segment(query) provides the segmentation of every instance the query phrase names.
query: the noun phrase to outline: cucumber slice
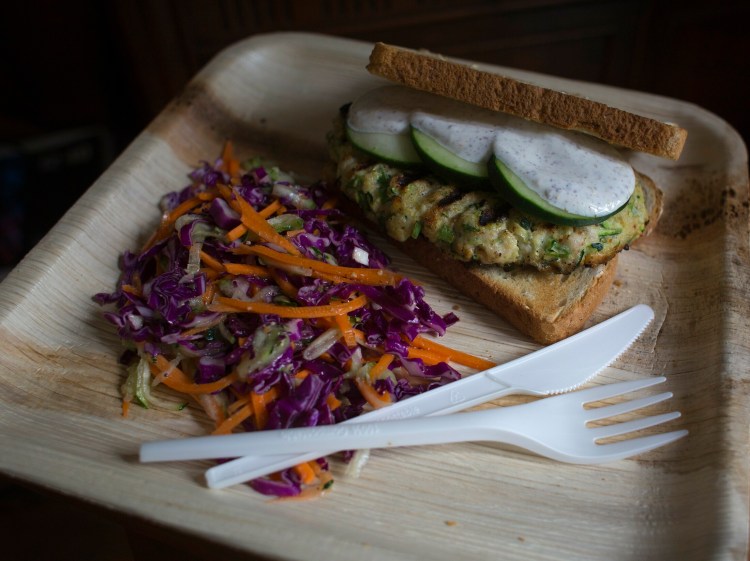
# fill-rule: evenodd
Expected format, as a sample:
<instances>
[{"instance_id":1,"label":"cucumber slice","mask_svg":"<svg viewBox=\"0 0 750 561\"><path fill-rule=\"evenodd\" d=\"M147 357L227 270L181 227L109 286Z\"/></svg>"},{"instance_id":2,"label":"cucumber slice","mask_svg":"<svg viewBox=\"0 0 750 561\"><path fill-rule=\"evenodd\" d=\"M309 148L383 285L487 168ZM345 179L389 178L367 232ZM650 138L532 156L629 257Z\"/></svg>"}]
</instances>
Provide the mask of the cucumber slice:
<instances>
[{"instance_id":1,"label":"cucumber slice","mask_svg":"<svg viewBox=\"0 0 750 561\"><path fill-rule=\"evenodd\" d=\"M613 212L603 216L586 216L568 212L551 204L541 196L530 188L498 158L491 158L488 168L489 176L492 183L504 199L514 206L523 211L554 224L572 226L584 226L600 223L623 209L627 202Z\"/></svg>"},{"instance_id":2,"label":"cucumber slice","mask_svg":"<svg viewBox=\"0 0 750 561\"><path fill-rule=\"evenodd\" d=\"M409 135L401 135L382 133L357 131L346 125L346 133L349 141L358 149L386 163L402 167L413 167L421 165L422 161L414 148Z\"/></svg>"},{"instance_id":3,"label":"cucumber slice","mask_svg":"<svg viewBox=\"0 0 750 561\"><path fill-rule=\"evenodd\" d=\"M485 187L489 186L489 181L487 165L483 163L478 164L466 160L457 156L426 134L415 127L411 127L412 140L417 152L429 169L435 174L457 183L459 187L464 186L472 189Z\"/></svg>"}]
</instances>

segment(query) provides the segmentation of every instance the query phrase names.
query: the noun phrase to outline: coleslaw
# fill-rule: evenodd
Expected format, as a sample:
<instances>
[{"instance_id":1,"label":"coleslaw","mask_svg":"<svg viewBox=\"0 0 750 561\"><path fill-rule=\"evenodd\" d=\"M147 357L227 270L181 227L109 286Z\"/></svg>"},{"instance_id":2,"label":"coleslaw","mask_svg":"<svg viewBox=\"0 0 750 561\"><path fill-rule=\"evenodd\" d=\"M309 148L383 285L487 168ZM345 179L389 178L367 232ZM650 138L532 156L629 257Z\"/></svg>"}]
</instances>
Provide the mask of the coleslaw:
<instances>
[{"instance_id":1,"label":"coleslaw","mask_svg":"<svg viewBox=\"0 0 750 561\"><path fill-rule=\"evenodd\" d=\"M220 157L212 163L204 162L189 174L190 184L161 198L162 221L147 243L136 252L125 251L120 258L120 277L113 292L94 295L95 301L108 309L103 316L114 325L125 347L121 360L128 372L122 387L122 406L125 417L132 403L148 408L179 410L191 403L200 405L212 422L214 434L332 424L458 379L462 375L449 362L479 369L491 366L491 362L439 345L424 335L440 336L458 319L453 312L440 316L424 301L425 292L419 285L388 268L388 257L360 233L335 206L335 198L324 184L301 185L274 167L265 166L258 160L239 161L228 141ZM278 497L316 496L329 489L333 481L327 459L321 458L250 483L257 492Z\"/></svg>"}]
</instances>

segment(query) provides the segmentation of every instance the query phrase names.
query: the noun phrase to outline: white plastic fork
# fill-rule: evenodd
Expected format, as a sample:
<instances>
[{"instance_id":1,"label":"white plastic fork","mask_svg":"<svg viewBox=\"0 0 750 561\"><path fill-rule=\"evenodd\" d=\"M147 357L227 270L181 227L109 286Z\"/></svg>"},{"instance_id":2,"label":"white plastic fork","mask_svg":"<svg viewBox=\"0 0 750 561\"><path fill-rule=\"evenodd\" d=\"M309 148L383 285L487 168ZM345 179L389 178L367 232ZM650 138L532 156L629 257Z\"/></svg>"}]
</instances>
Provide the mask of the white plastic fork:
<instances>
[{"instance_id":1,"label":"white plastic fork","mask_svg":"<svg viewBox=\"0 0 750 561\"><path fill-rule=\"evenodd\" d=\"M665 401L673 396L668 392L594 408L584 408L587 404L627 394L664 382L665 377L655 377L599 386L525 404L443 416L354 424L343 424L182 439L148 443L141 446L141 461L158 461L217 458L247 455L268 455L305 452L323 449L346 450L473 441L494 441L514 445L562 462L582 464L597 464L628 458L668 444L686 435L688 430L679 430L602 444L596 441L637 431L665 423L680 416L680 412L670 412L602 426L588 427L589 423L632 412ZM253 477L268 475L259 471Z\"/></svg>"}]
</instances>

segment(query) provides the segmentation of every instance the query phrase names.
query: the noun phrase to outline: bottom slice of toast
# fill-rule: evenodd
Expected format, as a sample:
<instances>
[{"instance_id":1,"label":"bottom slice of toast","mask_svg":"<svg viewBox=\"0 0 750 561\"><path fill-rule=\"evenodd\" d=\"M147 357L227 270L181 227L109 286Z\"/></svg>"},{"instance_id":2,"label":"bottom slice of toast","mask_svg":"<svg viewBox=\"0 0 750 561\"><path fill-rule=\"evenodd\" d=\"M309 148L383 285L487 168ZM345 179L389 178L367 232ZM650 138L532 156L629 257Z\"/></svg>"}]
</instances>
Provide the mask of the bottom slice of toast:
<instances>
[{"instance_id":1,"label":"bottom slice of toast","mask_svg":"<svg viewBox=\"0 0 750 561\"><path fill-rule=\"evenodd\" d=\"M526 268L507 271L498 266L472 265L455 260L425 239L418 239L396 244L410 257L469 297L482 304L525 334L542 344L550 344L565 338L579 331L608 292L616 275L618 257L613 258L606 264L593 267L582 267L568 274L557 273Z\"/></svg>"}]
</instances>

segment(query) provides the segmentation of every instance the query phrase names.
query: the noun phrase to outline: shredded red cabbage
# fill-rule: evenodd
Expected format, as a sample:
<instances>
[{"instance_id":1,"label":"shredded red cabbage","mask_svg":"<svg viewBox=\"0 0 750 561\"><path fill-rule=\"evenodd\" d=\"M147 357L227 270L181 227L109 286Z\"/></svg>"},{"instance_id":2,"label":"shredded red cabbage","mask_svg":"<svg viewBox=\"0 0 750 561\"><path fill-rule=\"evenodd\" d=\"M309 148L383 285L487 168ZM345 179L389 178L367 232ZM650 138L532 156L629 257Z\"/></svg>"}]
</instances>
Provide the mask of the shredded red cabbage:
<instances>
[{"instance_id":1,"label":"shredded red cabbage","mask_svg":"<svg viewBox=\"0 0 750 561\"><path fill-rule=\"evenodd\" d=\"M341 213L327 204L331 198L323 184L300 186L278 176L278 171L260 166L244 166L239 177L230 177L219 160L213 165L205 162L190 174L191 184L162 198L159 205L165 215L193 197L203 196L206 202L177 219L170 235L137 252L124 251L119 261L121 274L114 292L94 295L94 301L109 308L103 315L112 324L127 347L120 360L127 366L160 354L174 362L198 384L215 382L251 363L252 368L223 393L224 408L250 394L264 395L272 391L276 397L267 404L265 426L259 427L253 417L241 423L244 430L272 429L337 423L363 413L370 406L351 377L364 376L384 351L395 356L387 371L372 382L374 390L396 401L458 379L461 375L445 362L430 366L417 359L408 359L410 342L421 333L440 335L458 319L452 312L441 317L424 301L424 290L404 277L394 286L375 286L313 278L292 269L275 268L275 277L221 273L195 260L201 253L218 262L266 266L262 259L237 253L238 245L264 243L250 234L228 242L226 233L242 224L242 217L229 200L215 194L224 185L237 197L242 197L259 212L281 195L282 212L299 218L302 227L287 236L304 257L344 267L386 268L389 258L351 225L342 221ZM262 301L281 306L321 306L365 294L370 303L347 316L362 338L351 348L341 338L313 357L306 358L305 351L318 343L331 325L317 320L284 319L274 315L220 312L209 310L211 291L231 298ZM265 478L250 483L260 493L279 496L298 495L304 486L298 474L290 468L273 479ZM293 288L291 296L277 282Z\"/></svg>"}]
</instances>

